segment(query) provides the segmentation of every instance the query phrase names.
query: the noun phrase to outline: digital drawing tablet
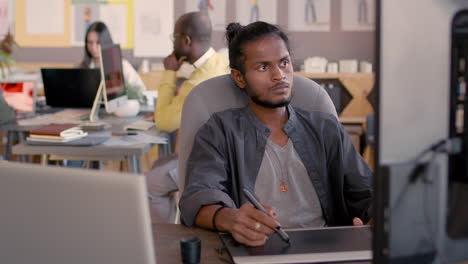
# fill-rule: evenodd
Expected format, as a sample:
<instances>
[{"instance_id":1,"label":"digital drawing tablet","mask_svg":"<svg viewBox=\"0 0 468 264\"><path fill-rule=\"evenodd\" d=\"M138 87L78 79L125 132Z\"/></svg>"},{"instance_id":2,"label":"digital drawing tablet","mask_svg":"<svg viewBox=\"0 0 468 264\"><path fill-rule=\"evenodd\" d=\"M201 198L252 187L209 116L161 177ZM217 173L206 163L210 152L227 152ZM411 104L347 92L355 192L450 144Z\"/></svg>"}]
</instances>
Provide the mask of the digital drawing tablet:
<instances>
[{"instance_id":1,"label":"digital drawing tablet","mask_svg":"<svg viewBox=\"0 0 468 264\"><path fill-rule=\"evenodd\" d=\"M230 234L224 233L220 234L221 239L226 246L231 257L236 264L244 264L255 263L259 264L266 263L318 263L344 261L363 261L372 259L372 236L371 228L367 226L362 227L334 227L315 229L295 229L285 230L290 238L291 244L289 245L282 240L276 233L270 236L266 244L260 247L249 247L239 244L232 238Z\"/></svg>"}]
</instances>

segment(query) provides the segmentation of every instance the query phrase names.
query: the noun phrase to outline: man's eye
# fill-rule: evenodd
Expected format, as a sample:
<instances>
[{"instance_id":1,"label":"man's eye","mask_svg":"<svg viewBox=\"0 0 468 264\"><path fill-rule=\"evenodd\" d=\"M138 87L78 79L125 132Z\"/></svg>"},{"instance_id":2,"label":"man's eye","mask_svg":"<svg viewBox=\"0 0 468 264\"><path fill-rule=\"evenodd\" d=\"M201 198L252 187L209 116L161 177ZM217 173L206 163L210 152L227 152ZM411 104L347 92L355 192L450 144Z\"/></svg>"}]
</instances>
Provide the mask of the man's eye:
<instances>
[{"instance_id":1,"label":"man's eye","mask_svg":"<svg viewBox=\"0 0 468 264\"><path fill-rule=\"evenodd\" d=\"M267 65L261 65L260 67L259 65L259 70L262 71L268 70L266 69L268 68Z\"/></svg>"},{"instance_id":2,"label":"man's eye","mask_svg":"<svg viewBox=\"0 0 468 264\"><path fill-rule=\"evenodd\" d=\"M289 60L283 60L281 63L282 66L284 67L289 65Z\"/></svg>"}]
</instances>

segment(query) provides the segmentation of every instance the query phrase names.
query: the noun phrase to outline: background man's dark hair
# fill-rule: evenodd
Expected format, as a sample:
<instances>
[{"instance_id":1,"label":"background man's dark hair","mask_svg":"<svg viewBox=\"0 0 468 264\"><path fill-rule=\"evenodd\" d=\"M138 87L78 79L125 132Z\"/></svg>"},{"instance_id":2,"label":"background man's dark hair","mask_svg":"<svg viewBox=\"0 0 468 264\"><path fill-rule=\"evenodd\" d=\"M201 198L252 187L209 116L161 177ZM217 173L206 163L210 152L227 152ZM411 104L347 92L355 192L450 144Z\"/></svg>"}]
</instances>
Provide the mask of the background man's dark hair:
<instances>
[{"instance_id":1,"label":"background man's dark hair","mask_svg":"<svg viewBox=\"0 0 468 264\"><path fill-rule=\"evenodd\" d=\"M243 26L238 23L231 23L227 26L226 31L226 38L228 42L229 52L230 67L239 71L244 74L245 73L244 60L244 55L243 49L246 43L254 41L270 36L276 36L283 40L289 52L290 50L289 40L286 34L278 27L274 25L264 22L258 21L245 26Z\"/></svg>"},{"instance_id":2,"label":"background man's dark hair","mask_svg":"<svg viewBox=\"0 0 468 264\"><path fill-rule=\"evenodd\" d=\"M210 43L211 39L212 28L210 19L207 15L200 12L191 12L183 15L180 18L181 27L183 32L179 32L190 36L194 40L201 42L205 42Z\"/></svg>"},{"instance_id":3,"label":"background man's dark hair","mask_svg":"<svg viewBox=\"0 0 468 264\"><path fill-rule=\"evenodd\" d=\"M92 56L87 47L87 43L89 34L91 32L95 32L98 34L99 38L99 45L113 44L112 38L109 30L105 23L104 23L100 21L95 21L97 22L92 23L88 28L85 35L84 46L85 52L83 60L80 65L82 66L80 67L88 68L90 63L91 63L92 57Z\"/></svg>"}]
</instances>

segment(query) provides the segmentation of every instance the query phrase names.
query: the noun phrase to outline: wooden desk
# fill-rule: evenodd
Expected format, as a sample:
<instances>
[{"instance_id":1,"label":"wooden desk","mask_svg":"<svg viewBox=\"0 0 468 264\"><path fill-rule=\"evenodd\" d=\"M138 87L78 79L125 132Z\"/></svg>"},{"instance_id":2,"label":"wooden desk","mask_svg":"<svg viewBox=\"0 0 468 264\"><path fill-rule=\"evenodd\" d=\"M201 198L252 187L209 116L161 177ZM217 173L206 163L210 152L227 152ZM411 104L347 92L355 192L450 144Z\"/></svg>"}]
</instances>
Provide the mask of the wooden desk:
<instances>
[{"instance_id":1,"label":"wooden desk","mask_svg":"<svg viewBox=\"0 0 468 264\"><path fill-rule=\"evenodd\" d=\"M213 232L197 228L188 228L182 225L170 224L153 224L153 230L157 263L172 264L182 264L180 252L180 239L184 237L196 236L202 240L201 264L207 264L232 263L228 253L224 250L220 255L215 249L222 247L222 243L217 234ZM361 263L371 263L369 262L346 262L346 264Z\"/></svg>"}]
</instances>

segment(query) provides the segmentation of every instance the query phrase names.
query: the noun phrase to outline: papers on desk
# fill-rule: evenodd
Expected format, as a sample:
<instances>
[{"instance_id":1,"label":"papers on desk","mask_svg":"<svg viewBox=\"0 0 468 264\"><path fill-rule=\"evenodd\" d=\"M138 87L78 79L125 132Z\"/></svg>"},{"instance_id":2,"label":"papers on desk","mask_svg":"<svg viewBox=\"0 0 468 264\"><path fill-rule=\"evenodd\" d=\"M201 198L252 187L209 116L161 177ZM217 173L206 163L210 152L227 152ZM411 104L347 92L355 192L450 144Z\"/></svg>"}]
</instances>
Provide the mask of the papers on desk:
<instances>
[{"instance_id":1,"label":"papers on desk","mask_svg":"<svg viewBox=\"0 0 468 264\"><path fill-rule=\"evenodd\" d=\"M82 138L88 135L88 134L72 123L66 124L50 124L30 131L30 135L27 139L28 141L47 142L66 142Z\"/></svg>"},{"instance_id":2,"label":"papers on desk","mask_svg":"<svg viewBox=\"0 0 468 264\"><path fill-rule=\"evenodd\" d=\"M46 114L27 119L18 120L18 124L22 126L46 125L51 123L60 124L68 123L81 124L83 117L88 117L90 110L76 109L66 109L52 114Z\"/></svg>"},{"instance_id":3,"label":"papers on desk","mask_svg":"<svg viewBox=\"0 0 468 264\"><path fill-rule=\"evenodd\" d=\"M103 145L110 146L126 146L138 144L145 144L149 143L154 144L167 144L167 138L151 135L145 133L139 132L138 131L136 135L121 136L113 137L112 137L103 143Z\"/></svg>"},{"instance_id":4,"label":"papers on desk","mask_svg":"<svg viewBox=\"0 0 468 264\"><path fill-rule=\"evenodd\" d=\"M124 129L127 130L135 130L146 131L155 126L155 123L150 121L142 120L138 120L124 126Z\"/></svg>"}]
</instances>

